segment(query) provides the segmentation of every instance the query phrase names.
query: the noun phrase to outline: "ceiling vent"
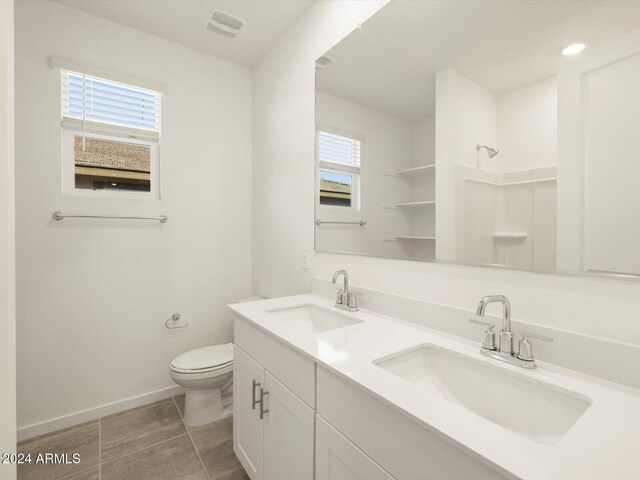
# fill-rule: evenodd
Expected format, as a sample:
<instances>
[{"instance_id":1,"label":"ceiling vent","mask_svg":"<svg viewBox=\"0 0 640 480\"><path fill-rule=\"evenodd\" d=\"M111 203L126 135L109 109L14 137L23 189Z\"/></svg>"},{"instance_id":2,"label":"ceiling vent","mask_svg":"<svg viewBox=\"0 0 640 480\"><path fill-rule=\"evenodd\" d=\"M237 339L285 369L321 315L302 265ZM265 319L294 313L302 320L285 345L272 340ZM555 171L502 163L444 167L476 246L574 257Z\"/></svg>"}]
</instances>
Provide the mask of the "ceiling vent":
<instances>
[{"instance_id":1,"label":"ceiling vent","mask_svg":"<svg viewBox=\"0 0 640 480\"><path fill-rule=\"evenodd\" d=\"M243 20L228 13L218 10L213 10L209 16L206 25L207 29L213 32L229 38L234 38L244 24Z\"/></svg>"},{"instance_id":2,"label":"ceiling vent","mask_svg":"<svg viewBox=\"0 0 640 480\"><path fill-rule=\"evenodd\" d=\"M316 60L316 69L319 70L325 67L334 62L332 58L325 55L322 56Z\"/></svg>"}]
</instances>

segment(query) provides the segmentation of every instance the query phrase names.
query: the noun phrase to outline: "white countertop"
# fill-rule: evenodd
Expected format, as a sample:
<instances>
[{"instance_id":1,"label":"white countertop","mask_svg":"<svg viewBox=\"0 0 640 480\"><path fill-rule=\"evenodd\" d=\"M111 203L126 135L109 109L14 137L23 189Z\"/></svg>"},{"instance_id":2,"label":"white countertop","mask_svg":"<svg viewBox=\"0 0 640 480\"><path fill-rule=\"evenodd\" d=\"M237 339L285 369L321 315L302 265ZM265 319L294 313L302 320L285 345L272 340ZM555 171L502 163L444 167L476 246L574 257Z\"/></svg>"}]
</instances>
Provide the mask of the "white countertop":
<instances>
[{"instance_id":1,"label":"white countertop","mask_svg":"<svg viewBox=\"0 0 640 480\"><path fill-rule=\"evenodd\" d=\"M396 409L463 448L468 453L516 477L528 479L617 479L640 479L640 391L541 362L537 370L528 370L484 357L479 351L482 334L478 335L477 343L364 310L353 313L338 311L363 322L358 324L314 334L302 328L292 328L291 324L267 312L272 309L309 304L333 308L332 300L309 294L229 305L233 311L315 361L375 395ZM532 379L573 392L591 400L592 404L565 435L556 444L540 444L497 425L462 407L374 365L373 360L423 344L432 344ZM639 365L628 365L634 369L640 370Z\"/></svg>"}]
</instances>

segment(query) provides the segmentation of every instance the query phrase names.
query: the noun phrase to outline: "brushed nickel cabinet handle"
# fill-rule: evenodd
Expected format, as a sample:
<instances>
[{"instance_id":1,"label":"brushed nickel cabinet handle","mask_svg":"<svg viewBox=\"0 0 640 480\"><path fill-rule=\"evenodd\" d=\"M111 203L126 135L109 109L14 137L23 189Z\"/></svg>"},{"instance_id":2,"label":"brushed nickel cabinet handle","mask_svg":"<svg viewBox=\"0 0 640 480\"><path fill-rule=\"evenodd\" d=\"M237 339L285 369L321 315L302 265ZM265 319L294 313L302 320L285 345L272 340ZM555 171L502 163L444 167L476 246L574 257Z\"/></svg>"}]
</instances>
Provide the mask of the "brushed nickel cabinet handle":
<instances>
[{"instance_id":1,"label":"brushed nickel cabinet handle","mask_svg":"<svg viewBox=\"0 0 640 480\"><path fill-rule=\"evenodd\" d=\"M261 384L262 383L255 381L257 380L252 380L252 409L255 410L257 404L261 402L261 400L256 400L256 387L260 386Z\"/></svg>"},{"instance_id":2,"label":"brushed nickel cabinet handle","mask_svg":"<svg viewBox=\"0 0 640 480\"><path fill-rule=\"evenodd\" d=\"M270 409L264 409L264 397L269 394L269 392L264 390L262 387L260 390L260 401L259 399L260 407L260 417L261 421L264 417L264 414L268 413Z\"/></svg>"}]
</instances>

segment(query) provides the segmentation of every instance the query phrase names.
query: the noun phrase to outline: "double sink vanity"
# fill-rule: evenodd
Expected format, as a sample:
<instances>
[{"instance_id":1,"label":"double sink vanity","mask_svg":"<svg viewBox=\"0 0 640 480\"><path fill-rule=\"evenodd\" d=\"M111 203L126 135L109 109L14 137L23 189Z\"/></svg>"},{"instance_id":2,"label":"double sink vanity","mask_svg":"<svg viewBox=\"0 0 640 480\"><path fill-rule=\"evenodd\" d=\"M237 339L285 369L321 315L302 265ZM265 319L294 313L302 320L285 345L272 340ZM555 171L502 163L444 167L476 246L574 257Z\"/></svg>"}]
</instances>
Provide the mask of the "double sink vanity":
<instances>
[{"instance_id":1,"label":"double sink vanity","mask_svg":"<svg viewBox=\"0 0 640 480\"><path fill-rule=\"evenodd\" d=\"M509 321L510 307L505 297L486 297L483 302L500 301L504 307L504 324L500 332L493 333L492 321L478 343L368 311L358 310L355 299L339 292L337 302L309 294L231 305L235 313L234 390L234 450L252 480L359 479L365 480L530 478L535 479L602 478L640 478L634 443L640 435L640 395L634 390L548 364L536 367L528 337L535 338L535 333L524 334L520 342L512 342ZM485 321L482 301L473 321Z\"/></svg>"}]
</instances>

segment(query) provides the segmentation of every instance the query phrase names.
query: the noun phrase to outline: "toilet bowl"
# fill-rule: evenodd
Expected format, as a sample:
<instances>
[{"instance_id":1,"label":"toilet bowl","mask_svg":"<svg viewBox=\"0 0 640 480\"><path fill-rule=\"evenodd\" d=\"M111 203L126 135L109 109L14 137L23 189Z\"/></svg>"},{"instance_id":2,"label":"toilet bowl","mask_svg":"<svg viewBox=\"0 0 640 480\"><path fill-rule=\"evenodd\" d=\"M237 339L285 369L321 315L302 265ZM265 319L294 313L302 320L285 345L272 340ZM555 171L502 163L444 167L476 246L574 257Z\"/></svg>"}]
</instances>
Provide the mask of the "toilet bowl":
<instances>
[{"instance_id":1,"label":"toilet bowl","mask_svg":"<svg viewBox=\"0 0 640 480\"><path fill-rule=\"evenodd\" d=\"M211 423L232 414L233 353L233 343L208 346L189 351L177 357L171 362L170 375L175 382L185 388L186 392L183 418L186 425L192 427L196 427Z\"/></svg>"}]
</instances>

